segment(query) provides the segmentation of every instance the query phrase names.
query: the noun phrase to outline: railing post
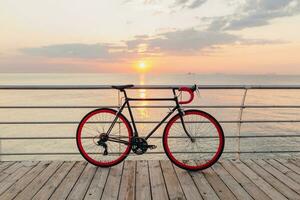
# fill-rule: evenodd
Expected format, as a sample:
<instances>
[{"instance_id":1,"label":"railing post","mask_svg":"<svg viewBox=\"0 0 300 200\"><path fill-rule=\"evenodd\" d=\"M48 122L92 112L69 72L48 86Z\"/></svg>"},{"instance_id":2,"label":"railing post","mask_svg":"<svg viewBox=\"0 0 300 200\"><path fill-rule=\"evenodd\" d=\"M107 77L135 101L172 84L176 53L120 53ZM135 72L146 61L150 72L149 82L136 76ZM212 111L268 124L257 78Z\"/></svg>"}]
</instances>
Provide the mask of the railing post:
<instances>
[{"instance_id":1,"label":"railing post","mask_svg":"<svg viewBox=\"0 0 300 200\"><path fill-rule=\"evenodd\" d=\"M242 99L240 109L239 118L238 129L237 144L237 156L236 154L237 159L240 159L240 142L241 128L242 124L241 122L243 115L243 111L245 107L245 102L247 94L249 88L245 88Z\"/></svg>"},{"instance_id":2,"label":"railing post","mask_svg":"<svg viewBox=\"0 0 300 200\"><path fill-rule=\"evenodd\" d=\"M0 161L2 161L2 155L1 157L2 151L2 139L0 139Z\"/></svg>"},{"instance_id":3,"label":"railing post","mask_svg":"<svg viewBox=\"0 0 300 200\"><path fill-rule=\"evenodd\" d=\"M121 93L119 89L118 91L118 109L122 108L121 107L122 102L121 97ZM118 122L118 130L119 128L118 134L119 132L119 138L121 134L121 133L120 129L121 131L121 124L119 120L118 119L119 124ZM119 152L121 152L121 145L119 142Z\"/></svg>"}]
</instances>

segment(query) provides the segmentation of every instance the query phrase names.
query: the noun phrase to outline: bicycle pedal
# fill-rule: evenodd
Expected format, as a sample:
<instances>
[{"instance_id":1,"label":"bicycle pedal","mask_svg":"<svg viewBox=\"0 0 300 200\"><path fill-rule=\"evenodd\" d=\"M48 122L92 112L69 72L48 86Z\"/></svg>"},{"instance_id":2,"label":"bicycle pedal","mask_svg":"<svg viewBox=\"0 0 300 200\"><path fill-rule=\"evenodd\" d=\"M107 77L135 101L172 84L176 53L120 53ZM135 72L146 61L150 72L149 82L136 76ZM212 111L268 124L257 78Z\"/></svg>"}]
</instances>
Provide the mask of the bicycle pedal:
<instances>
[{"instance_id":1,"label":"bicycle pedal","mask_svg":"<svg viewBox=\"0 0 300 200\"><path fill-rule=\"evenodd\" d=\"M156 149L158 147L155 145L148 145L148 148L151 150Z\"/></svg>"}]
</instances>

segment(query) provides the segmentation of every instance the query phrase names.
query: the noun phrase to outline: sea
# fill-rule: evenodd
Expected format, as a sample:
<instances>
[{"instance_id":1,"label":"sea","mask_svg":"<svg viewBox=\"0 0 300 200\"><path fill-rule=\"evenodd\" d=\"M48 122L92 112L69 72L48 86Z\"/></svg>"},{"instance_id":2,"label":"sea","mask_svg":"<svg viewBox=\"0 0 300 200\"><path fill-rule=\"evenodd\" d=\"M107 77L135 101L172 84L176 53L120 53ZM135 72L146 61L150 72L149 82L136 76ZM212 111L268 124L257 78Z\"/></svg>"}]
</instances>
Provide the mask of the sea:
<instances>
[{"instance_id":1,"label":"sea","mask_svg":"<svg viewBox=\"0 0 300 200\"><path fill-rule=\"evenodd\" d=\"M88 112L96 108L26 108L20 109L3 107L16 106L86 106L97 107L110 106L117 107L122 100L122 95L113 89L109 90L0 90L0 138L13 137L75 137L78 123ZM1 73L0 78L0 85L119 85L124 84L147 85L278 85L300 85L300 75L287 75L267 74L263 75L217 74L199 74L195 73L177 74L150 74L86 73L62 73L58 74L52 73L45 74L41 73ZM300 143L300 123L291 122L269 123L244 123L240 126L236 123L225 123L221 124L223 128L226 140L223 158L290 157L300 157ZM246 108L241 112L240 108L205 108L205 106L240 106L243 101L244 90L215 90L201 89L189 107L194 106L211 114L219 121L235 121L240 119L245 120L271 120L300 120L300 108ZM23 139L19 140L1 139L0 144L0 150L1 154L25 153L37 152L42 154L34 155L0 155L0 160L28 160L71 159L82 159L80 155L42 155L46 153L67 152L71 153L78 152L75 139ZM293 89L285 90L260 90L250 89L247 93L245 100L245 105L262 106L300 106L300 90ZM134 108L135 121L158 121L169 112L169 108L146 108L149 106L173 106L173 102L153 102L141 101L131 105L146 106L145 108ZM150 144L154 144L158 146L154 151L163 153L155 154L147 153L142 156L131 155L128 159L166 159L161 143L161 138L164 124L155 134L156 138L148 140ZM139 89L129 91L129 96L141 98L157 98L172 97L172 90L151 90ZM7 124L11 122L55 122L68 121L77 122L72 124ZM138 128L140 136L145 136L155 125L139 123ZM274 136L285 135L289 137L252 137L232 138L233 136ZM287 151L287 153L277 153L280 151ZM235 151L241 151L240 155ZM128 113L124 114L129 118Z\"/></svg>"}]
</instances>

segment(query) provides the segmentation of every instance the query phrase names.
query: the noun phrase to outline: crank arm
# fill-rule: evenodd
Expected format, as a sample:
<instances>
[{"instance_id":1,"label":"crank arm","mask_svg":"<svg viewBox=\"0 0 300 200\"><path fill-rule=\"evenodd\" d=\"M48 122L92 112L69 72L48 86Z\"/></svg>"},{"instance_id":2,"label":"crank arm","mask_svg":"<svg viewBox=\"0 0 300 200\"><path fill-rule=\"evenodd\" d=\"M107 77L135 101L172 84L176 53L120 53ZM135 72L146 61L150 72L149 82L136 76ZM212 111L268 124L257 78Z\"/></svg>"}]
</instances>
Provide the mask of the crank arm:
<instances>
[{"instance_id":1,"label":"crank arm","mask_svg":"<svg viewBox=\"0 0 300 200\"><path fill-rule=\"evenodd\" d=\"M155 145L148 145L147 147L152 150L157 148L157 146Z\"/></svg>"}]
</instances>

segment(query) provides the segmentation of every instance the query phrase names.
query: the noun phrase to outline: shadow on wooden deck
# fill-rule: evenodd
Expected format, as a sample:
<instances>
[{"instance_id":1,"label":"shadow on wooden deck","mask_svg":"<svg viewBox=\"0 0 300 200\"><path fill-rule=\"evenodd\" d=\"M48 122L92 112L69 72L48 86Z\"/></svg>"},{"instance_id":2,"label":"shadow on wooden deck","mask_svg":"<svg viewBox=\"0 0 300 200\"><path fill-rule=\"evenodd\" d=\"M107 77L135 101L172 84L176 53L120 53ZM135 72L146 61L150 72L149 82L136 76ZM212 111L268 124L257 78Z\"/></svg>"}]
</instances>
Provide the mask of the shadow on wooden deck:
<instances>
[{"instance_id":1,"label":"shadow on wooden deck","mask_svg":"<svg viewBox=\"0 0 300 200\"><path fill-rule=\"evenodd\" d=\"M261 159L259 160L224 160L217 163L212 167L201 172L188 172L175 166L169 161L126 161L118 165L111 168L98 168L85 162L59 161L43 161L39 162L31 161L7 162L0 162L0 200L13 199L34 199L38 200L45 199L135 199L196 199L260 199L264 200L269 199L300 199L300 159Z\"/></svg>"}]
</instances>

